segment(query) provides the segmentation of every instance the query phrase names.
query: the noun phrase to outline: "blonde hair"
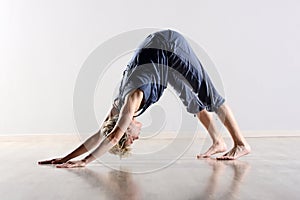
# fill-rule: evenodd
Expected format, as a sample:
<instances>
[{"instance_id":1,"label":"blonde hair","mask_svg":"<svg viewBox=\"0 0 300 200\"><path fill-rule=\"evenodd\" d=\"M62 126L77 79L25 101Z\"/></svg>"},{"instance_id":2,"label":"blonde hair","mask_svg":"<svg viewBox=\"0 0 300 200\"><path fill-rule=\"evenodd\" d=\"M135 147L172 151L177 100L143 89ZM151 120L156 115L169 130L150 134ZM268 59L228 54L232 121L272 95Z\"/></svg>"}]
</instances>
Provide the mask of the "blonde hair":
<instances>
[{"instance_id":1,"label":"blonde hair","mask_svg":"<svg viewBox=\"0 0 300 200\"><path fill-rule=\"evenodd\" d=\"M130 154L131 148L130 148L127 146L125 146L125 142L126 142L128 137L126 133L125 132L117 144L112 147L109 151L109 153L116 155L117 155L121 158L124 157L128 157ZM108 119L105 121L103 126L101 132L103 136L108 137L115 126L119 116L117 115L116 115L109 119Z\"/></svg>"}]
</instances>

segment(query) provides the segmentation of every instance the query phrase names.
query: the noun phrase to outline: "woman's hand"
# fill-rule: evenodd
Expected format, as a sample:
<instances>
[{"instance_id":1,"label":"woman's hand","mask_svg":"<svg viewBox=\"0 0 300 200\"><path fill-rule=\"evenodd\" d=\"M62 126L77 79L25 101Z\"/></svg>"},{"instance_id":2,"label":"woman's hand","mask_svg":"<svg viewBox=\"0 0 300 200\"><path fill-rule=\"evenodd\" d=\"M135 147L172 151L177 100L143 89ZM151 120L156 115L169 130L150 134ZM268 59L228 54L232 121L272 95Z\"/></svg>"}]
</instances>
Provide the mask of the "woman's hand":
<instances>
[{"instance_id":1,"label":"woman's hand","mask_svg":"<svg viewBox=\"0 0 300 200\"><path fill-rule=\"evenodd\" d=\"M77 161L68 161L68 162L55 166L58 168L74 168L81 167L85 167L87 163L86 162L85 160L79 160Z\"/></svg>"},{"instance_id":2,"label":"woman's hand","mask_svg":"<svg viewBox=\"0 0 300 200\"><path fill-rule=\"evenodd\" d=\"M42 161L39 161L38 164L61 164L66 162L67 161L63 158L56 158L54 159Z\"/></svg>"}]
</instances>

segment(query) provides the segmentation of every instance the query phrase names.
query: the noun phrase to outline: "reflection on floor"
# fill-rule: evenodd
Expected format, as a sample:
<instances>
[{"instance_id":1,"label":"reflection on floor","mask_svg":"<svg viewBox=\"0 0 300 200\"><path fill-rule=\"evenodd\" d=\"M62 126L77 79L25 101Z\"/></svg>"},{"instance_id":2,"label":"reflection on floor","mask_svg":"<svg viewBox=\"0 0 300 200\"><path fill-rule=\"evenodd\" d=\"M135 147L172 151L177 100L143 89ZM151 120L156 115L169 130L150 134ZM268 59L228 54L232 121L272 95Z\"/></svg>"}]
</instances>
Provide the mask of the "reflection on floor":
<instances>
[{"instance_id":1,"label":"reflection on floor","mask_svg":"<svg viewBox=\"0 0 300 200\"><path fill-rule=\"evenodd\" d=\"M0 140L1 159L0 172L0 185L1 199L6 200L23 199L90 199L172 199L250 199L298 199L300 179L300 160L299 155L300 151L300 137L277 137L273 138L247 138L253 150L252 154L246 156L235 161L219 161L212 159L196 160L196 154L204 151L209 144L209 140L193 141L186 151L178 157L166 151L159 154L152 153L153 157L148 156L145 152L141 155L134 155L130 158L121 160L110 155L102 160L92 163L87 168L69 169L59 169L52 165L40 166L35 163L39 160L54 157L68 152L78 145L79 141L53 140L44 140L40 141L34 140ZM162 141L147 141L148 146L155 146ZM145 150L143 142L136 145L136 150ZM182 141L184 145L188 143Z\"/></svg>"}]
</instances>

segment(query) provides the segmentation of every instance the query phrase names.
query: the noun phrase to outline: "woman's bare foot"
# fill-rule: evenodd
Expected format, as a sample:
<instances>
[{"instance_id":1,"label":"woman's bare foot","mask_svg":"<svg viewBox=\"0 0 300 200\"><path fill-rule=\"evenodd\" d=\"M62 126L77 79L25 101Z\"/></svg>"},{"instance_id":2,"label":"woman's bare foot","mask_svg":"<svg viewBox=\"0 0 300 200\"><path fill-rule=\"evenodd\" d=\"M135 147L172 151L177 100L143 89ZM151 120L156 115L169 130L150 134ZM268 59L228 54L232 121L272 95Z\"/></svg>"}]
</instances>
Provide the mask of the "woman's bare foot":
<instances>
[{"instance_id":1,"label":"woman's bare foot","mask_svg":"<svg viewBox=\"0 0 300 200\"><path fill-rule=\"evenodd\" d=\"M249 145L237 145L235 146L228 152L222 156L217 158L219 160L234 160L242 156L249 154L251 151L251 149Z\"/></svg>"},{"instance_id":2,"label":"woman's bare foot","mask_svg":"<svg viewBox=\"0 0 300 200\"><path fill-rule=\"evenodd\" d=\"M216 142L218 143L214 143L204 154L201 154L197 155L198 160L199 159L204 158L208 158L213 155L218 153L222 153L226 151L227 149L227 147L225 143L223 142Z\"/></svg>"}]
</instances>

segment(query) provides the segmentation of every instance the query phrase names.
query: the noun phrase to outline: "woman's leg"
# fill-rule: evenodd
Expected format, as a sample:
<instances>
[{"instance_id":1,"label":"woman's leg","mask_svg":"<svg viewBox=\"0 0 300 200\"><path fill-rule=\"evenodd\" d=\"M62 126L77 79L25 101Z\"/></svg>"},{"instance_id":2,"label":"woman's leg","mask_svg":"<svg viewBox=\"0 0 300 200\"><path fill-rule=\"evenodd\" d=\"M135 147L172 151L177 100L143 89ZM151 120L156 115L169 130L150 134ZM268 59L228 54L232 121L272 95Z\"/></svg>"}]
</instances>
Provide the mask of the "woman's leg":
<instances>
[{"instance_id":1,"label":"woman's leg","mask_svg":"<svg viewBox=\"0 0 300 200\"><path fill-rule=\"evenodd\" d=\"M245 138L243 136L235 119L231 110L228 105L224 104L222 104L219 108L216 113L217 113L220 119L228 130L234 142L234 147L228 152L222 156L217 159L226 160L230 159L230 160L238 158L249 153L250 153L251 149Z\"/></svg>"},{"instance_id":2,"label":"woman's leg","mask_svg":"<svg viewBox=\"0 0 300 200\"><path fill-rule=\"evenodd\" d=\"M197 116L198 118L205 127L207 130L213 142L212 146L203 154L201 154L197 155L197 158L206 158L217 153L221 153L226 151L227 148L222 136L218 131L215 123L214 123L212 114L208 112L205 109L197 113Z\"/></svg>"}]
</instances>

